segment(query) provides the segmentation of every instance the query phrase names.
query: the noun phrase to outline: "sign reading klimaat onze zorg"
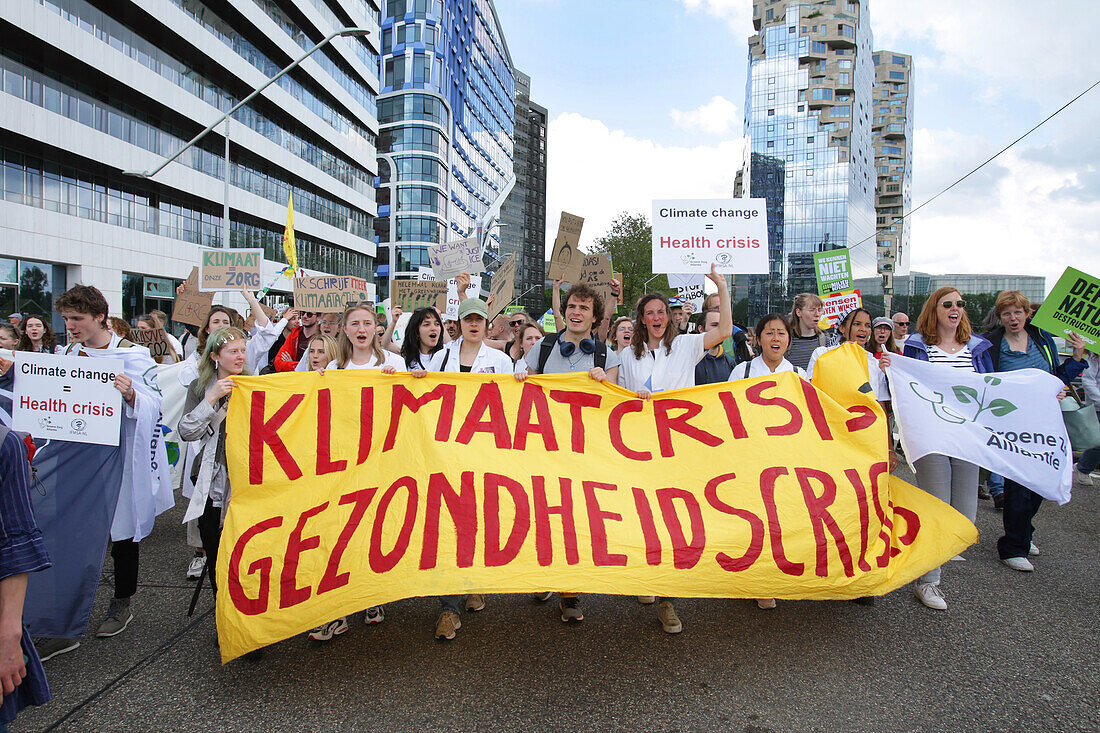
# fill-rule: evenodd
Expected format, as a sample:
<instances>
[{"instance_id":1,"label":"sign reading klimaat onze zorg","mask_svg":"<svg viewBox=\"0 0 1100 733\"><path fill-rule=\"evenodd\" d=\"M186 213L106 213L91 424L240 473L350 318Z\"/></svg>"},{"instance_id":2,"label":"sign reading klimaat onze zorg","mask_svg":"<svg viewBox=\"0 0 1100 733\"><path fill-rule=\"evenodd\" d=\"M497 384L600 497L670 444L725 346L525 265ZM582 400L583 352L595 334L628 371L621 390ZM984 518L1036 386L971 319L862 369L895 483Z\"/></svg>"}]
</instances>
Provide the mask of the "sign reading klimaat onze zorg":
<instances>
[{"instance_id":1,"label":"sign reading klimaat onze zorg","mask_svg":"<svg viewBox=\"0 0 1100 733\"><path fill-rule=\"evenodd\" d=\"M652 264L654 273L679 274L708 273L713 263L721 274L764 274L768 272L768 244L765 199L654 200L653 204L652 229Z\"/></svg>"}]
</instances>

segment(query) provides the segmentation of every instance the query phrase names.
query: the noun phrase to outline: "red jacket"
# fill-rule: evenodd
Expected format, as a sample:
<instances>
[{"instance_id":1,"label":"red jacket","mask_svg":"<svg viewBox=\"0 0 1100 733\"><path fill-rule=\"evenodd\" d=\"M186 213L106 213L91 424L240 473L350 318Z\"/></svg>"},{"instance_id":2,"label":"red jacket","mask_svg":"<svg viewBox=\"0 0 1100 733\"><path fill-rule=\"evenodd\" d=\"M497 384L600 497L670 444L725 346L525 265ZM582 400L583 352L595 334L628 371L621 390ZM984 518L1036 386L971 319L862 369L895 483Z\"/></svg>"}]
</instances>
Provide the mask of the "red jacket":
<instances>
[{"instance_id":1,"label":"red jacket","mask_svg":"<svg viewBox=\"0 0 1100 733\"><path fill-rule=\"evenodd\" d=\"M283 344L277 353L274 360L274 367L277 372L291 372L295 370L300 360L300 356L298 356L298 343L302 330L300 326L291 329Z\"/></svg>"}]
</instances>

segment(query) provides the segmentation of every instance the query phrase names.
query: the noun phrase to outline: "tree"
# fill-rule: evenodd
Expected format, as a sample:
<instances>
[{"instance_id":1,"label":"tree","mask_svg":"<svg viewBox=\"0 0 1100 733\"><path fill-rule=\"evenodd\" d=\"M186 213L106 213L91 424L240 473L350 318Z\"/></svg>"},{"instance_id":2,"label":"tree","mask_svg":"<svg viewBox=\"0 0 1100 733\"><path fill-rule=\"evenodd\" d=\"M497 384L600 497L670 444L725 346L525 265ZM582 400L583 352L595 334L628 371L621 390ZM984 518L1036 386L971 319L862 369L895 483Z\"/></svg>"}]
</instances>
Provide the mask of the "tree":
<instances>
[{"instance_id":1,"label":"tree","mask_svg":"<svg viewBox=\"0 0 1100 733\"><path fill-rule=\"evenodd\" d=\"M648 288L644 285L652 276L652 232L650 223L645 215L622 212L613 222L607 233L596 239L590 252L607 254L611 258L615 271L623 273L622 294L622 303L627 313L631 312L639 299L647 292L676 293L668 287L667 277L657 277Z\"/></svg>"}]
</instances>

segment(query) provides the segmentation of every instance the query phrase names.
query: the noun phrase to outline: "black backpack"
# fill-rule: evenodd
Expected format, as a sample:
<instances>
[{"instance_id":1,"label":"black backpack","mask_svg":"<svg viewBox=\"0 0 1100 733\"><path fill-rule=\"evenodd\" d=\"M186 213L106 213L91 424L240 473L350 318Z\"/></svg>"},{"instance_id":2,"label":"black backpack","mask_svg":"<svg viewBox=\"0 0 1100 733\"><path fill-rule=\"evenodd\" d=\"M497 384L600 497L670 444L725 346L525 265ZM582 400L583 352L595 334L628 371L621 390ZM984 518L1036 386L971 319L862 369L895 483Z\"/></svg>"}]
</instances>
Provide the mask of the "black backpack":
<instances>
[{"instance_id":1,"label":"black backpack","mask_svg":"<svg viewBox=\"0 0 1100 733\"><path fill-rule=\"evenodd\" d=\"M557 345L561 332L556 332L551 336L547 336L543 338L540 350L538 362L538 371L540 374L544 373L545 366L553 350ZM603 341L595 338L594 366L603 369L605 368L607 357L607 346Z\"/></svg>"}]
</instances>

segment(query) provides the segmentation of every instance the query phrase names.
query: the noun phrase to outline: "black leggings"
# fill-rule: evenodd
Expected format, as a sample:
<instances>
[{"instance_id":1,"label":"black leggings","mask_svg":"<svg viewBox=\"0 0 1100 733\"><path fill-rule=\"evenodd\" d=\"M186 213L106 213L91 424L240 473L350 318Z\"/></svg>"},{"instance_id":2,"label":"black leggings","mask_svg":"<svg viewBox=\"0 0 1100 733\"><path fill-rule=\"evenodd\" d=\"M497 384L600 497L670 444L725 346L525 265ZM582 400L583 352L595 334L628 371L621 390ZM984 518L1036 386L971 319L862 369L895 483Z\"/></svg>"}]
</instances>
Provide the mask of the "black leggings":
<instances>
[{"instance_id":1,"label":"black leggings","mask_svg":"<svg viewBox=\"0 0 1100 733\"><path fill-rule=\"evenodd\" d=\"M114 565L115 577L115 588L114 599L128 599L136 593L139 562L139 544L131 538L112 542L111 553Z\"/></svg>"},{"instance_id":2,"label":"black leggings","mask_svg":"<svg viewBox=\"0 0 1100 733\"><path fill-rule=\"evenodd\" d=\"M213 505L212 500L208 498L203 514L198 520L198 528L203 548L206 555L206 571L215 593L217 592L215 576L216 561L221 533L221 508Z\"/></svg>"}]
</instances>

